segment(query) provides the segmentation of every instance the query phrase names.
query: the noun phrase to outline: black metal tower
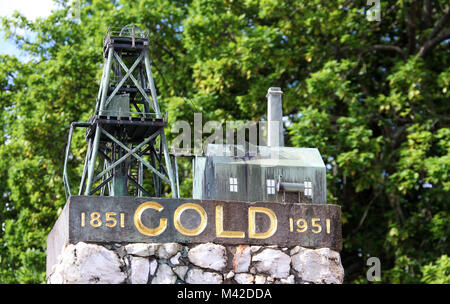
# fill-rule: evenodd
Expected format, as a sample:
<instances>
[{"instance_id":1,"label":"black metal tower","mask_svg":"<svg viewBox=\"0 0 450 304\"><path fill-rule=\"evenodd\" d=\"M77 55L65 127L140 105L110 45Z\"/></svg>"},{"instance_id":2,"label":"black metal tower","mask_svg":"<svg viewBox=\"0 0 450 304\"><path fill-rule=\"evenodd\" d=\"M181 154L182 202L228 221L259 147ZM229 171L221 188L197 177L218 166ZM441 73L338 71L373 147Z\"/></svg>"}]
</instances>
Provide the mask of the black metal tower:
<instances>
[{"instance_id":1,"label":"black metal tower","mask_svg":"<svg viewBox=\"0 0 450 304\"><path fill-rule=\"evenodd\" d=\"M109 28L104 40L103 53L105 62L94 114L87 123L71 123L64 165L64 183L67 197L71 194L67 173L67 164L70 152L71 139L74 127L85 127L88 146L78 195L139 196L147 196L162 197L162 182L168 183L173 197L179 197L178 176L176 168L176 159L171 160L163 128L167 125L167 115L161 115L151 69L151 65L148 55L149 40L147 32L134 25L130 25L122 28ZM145 180L151 180L153 185L145 185ZM144 173L151 173L151 178Z\"/></svg>"}]
</instances>

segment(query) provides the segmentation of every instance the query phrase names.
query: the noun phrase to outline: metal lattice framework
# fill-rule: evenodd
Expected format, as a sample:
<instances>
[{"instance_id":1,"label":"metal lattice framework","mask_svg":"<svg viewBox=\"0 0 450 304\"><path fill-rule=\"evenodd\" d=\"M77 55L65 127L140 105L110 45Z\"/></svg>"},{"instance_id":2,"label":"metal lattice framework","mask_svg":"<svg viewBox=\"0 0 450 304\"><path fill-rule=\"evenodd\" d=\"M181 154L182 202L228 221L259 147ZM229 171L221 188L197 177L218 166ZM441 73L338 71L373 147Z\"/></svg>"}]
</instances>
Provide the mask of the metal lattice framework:
<instances>
[{"instance_id":1,"label":"metal lattice framework","mask_svg":"<svg viewBox=\"0 0 450 304\"><path fill-rule=\"evenodd\" d=\"M167 117L162 115L159 106L148 54L149 41L147 32L134 25L130 25L122 28L109 28L104 40L103 53L105 62L94 114L87 123L75 122L71 124L65 158L63 178L67 197L71 195L67 169L73 131L75 127L85 127L88 145L78 195L141 196L162 197L163 182L169 185L173 197L179 197L179 191L176 156L171 160L163 128L167 125ZM145 185L145 181L152 180L152 185ZM151 178L145 175L145 171L151 173Z\"/></svg>"}]
</instances>

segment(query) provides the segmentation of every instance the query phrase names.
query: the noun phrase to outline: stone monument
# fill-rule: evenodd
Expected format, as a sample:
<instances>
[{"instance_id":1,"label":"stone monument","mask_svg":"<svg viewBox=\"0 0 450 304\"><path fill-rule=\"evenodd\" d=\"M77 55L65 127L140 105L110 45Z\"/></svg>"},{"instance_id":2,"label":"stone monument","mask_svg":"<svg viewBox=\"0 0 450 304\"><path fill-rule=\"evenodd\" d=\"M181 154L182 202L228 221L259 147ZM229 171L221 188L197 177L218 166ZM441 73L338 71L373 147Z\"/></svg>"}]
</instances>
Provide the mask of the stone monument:
<instances>
[{"instance_id":1,"label":"stone monument","mask_svg":"<svg viewBox=\"0 0 450 304\"><path fill-rule=\"evenodd\" d=\"M341 207L326 203L326 175L324 163L317 149L284 147L282 116L282 93L280 88L270 88L268 92L268 146L257 146L255 153L237 157L218 152L237 148L232 146L209 145L206 155L195 155L193 159L193 198L180 198L176 156L168 152L163 129L168 120L160 112L148 57L148 34L133 25L117 30L109 29L105 39L104 52L105 64L94 116L87 123L72 123L64 163L64 181L66 189L67 203L47 239L47 283L171 284L184 283L192 284L221 283L260 284L342 283L344 275L339 253L342 248ZM86 127L87 153L78 195L72 194L67 171L72 133L75 127ZM164 187L170 189L172 198L162 197Z\"/></svg>"}]
</instances>

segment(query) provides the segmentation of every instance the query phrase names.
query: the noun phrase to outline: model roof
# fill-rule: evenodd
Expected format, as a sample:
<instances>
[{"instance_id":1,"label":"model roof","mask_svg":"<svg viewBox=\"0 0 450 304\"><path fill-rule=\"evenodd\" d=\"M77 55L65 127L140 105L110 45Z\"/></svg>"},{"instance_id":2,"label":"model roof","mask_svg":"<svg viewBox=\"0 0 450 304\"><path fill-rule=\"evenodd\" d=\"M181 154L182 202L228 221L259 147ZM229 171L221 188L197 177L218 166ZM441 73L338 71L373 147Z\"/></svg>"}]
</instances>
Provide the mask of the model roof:
<instances>
[{"instance_id":1,"label":"model roof","mask_svg":"<svg viewBox=\"0 0 450 304\"><path fill-rule=\"evenodd\" d=\"M243 146L237 145L231 145L209 144L207 151L206 156L212 158L214 162L218 163L243 164L250 164L263 166L296 167L326 167L318 149L316 148L280 147L256 146L251 147L249 152L245 152Z\"/></svg>"}]
</instances>

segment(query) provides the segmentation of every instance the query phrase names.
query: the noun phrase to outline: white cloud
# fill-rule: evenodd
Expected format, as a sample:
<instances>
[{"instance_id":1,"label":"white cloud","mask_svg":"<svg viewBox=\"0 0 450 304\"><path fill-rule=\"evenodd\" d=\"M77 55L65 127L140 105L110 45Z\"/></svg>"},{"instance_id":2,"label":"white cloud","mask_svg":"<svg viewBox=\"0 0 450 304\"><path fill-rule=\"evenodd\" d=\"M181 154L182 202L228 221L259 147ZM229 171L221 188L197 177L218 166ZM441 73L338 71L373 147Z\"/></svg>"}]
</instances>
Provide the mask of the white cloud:
<instances>
[{"instance_id":1,"label":"white cloud","mask_svg":"<svg viewBox=\"0 0 450 304\"><path fill-rule=\"evenodd\" d=\"M0 0L0 17L11 17L13 13L17 10L29 20L34 20L38 17L46 17L50 15L52 10L57 8L57 4L55 4L53 0ZM26 61L30 59L21 52L13 42L9 40L4 41L4 34L3 30L0 30L0 54L7 54L16 56ZM19 28L14 29L19 35L32 34Z\"/></svg>"},{"instance_id":2,"label":"white cloud","mask_svg":"<svg viewBox=\"0 0 450 304\"><path fill-rule=\"evenodd\" d=\"M15 10L19 11L22 14L29 19L33 20L39 17L46 17L51 14L51 10L56 8L57 5L51 0L0 0L0 16L11 16Z\"/></svg>"}]
</instances>

